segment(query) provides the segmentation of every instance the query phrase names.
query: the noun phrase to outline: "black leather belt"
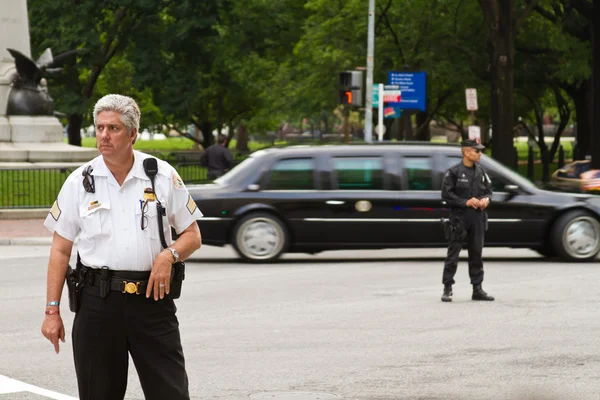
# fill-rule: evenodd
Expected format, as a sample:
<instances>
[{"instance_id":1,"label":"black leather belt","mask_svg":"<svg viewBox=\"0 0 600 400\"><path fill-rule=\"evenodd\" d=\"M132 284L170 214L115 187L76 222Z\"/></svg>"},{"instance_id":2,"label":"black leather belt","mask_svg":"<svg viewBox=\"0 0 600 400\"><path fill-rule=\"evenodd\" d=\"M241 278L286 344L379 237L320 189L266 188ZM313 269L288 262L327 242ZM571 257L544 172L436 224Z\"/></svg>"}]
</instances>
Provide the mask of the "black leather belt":
<instances>
[{"instance_id":1,"label":"black leather belt","mask_svg":"<svg viewBox=\"0 0 600 400\"><path fill-rule=\"evenodd\" d=\"M110 291L117 291L130 294L145 294L150 274L150 271L111 271L108 274L108 287ZM86 280L88 284L92 286L101 287L102 283L102 278L101 271L96 269L90 269L86 275Z\"/></svg>"}]
</instances>

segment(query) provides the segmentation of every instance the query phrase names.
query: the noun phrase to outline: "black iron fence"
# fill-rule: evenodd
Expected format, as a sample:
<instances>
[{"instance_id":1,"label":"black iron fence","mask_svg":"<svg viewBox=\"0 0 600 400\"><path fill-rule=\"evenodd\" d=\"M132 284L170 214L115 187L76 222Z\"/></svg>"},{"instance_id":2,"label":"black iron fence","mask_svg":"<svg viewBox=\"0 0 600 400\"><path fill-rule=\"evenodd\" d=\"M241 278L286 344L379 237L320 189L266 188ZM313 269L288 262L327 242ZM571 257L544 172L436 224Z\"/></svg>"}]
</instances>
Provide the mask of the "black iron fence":
<instances>
[{"instance_id":1,"label":"black iron fence","mask_svg":"<svg viewBox=\"0 0 600 400\"><path fill-rule=\"evenodd\" d=\"M12 169L0 169L0 208L6 209L11 208L47 208L51 207L69 174L74 171L77 167L67 168L34 168ZM174 165L183 181L187 184L207 182L207 169L195 162L182 162Z\"/></svg>"}]
</instances>

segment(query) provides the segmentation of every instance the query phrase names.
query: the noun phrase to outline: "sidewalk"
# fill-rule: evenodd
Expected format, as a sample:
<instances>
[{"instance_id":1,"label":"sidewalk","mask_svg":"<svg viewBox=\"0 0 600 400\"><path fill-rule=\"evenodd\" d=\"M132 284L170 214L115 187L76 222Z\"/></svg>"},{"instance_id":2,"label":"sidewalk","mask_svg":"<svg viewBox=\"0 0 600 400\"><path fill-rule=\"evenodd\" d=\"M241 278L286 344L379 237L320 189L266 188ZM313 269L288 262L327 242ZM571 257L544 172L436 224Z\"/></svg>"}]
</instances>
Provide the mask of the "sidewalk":
<instances>
[{"instance_id":1,"label":"sidewalk","mask_svg":"<svg viewBox=\"0 0 600 400\"><path fill-rule=\"evenodd\" d=\"M43 226L44 218L35 218L33 219L0 219L0 245L47 245L51 244L53 234Z\"/></svg>"}]
</instances>

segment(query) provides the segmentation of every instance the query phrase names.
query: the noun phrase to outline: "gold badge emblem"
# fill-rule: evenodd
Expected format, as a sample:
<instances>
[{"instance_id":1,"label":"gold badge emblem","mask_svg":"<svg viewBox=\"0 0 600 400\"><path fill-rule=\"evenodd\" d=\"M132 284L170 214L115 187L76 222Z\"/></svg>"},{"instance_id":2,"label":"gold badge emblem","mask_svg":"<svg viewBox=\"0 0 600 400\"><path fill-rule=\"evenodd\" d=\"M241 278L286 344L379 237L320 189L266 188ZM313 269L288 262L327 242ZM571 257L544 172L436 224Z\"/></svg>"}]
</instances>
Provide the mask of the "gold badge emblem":
<instances>
[{"instance_id":1,"label":"gold badge emblem","mask_svg":"<svg viewBox=\"0 0 600 400\"><path fill-rule=\"evenodd\" d=\"M371 210L372 206L371 202L366 200L360 200L362 201L358 201L355 205L356 210L360 212L367 212Z\"/></svg>"},{"instance_id":2,"label":"gold badge emblem","mask_svg":"<svg viewBox=\"0 0 600 400\"><path fill-rule=\"evenodd\" d=\"M156 201L156 196L152 189L153 188L146 188L144 191L144 201Z\"/></svg>"}]
</instances>

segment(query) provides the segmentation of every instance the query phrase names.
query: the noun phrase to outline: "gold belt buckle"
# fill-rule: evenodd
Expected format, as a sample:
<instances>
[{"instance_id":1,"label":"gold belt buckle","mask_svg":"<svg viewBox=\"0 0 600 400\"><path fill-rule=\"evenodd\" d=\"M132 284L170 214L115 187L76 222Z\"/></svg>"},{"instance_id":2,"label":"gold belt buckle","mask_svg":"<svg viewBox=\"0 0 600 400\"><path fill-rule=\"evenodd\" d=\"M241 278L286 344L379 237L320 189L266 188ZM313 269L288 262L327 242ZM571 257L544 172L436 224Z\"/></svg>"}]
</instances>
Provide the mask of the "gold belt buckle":
<instances>
[{"instance_id":1,"label":"gold belt buckle","mask_svg":"<svg viewBox=\"0 0 600 400\"><path fill-rule=\"evenodd\" d=\"M124 285L124 288L122 293L134 294L138 295L140 294L138 290L138 289L140 282L135 282L137 283L131 282L123 281Z\"/></svg>"}]
</instances>

